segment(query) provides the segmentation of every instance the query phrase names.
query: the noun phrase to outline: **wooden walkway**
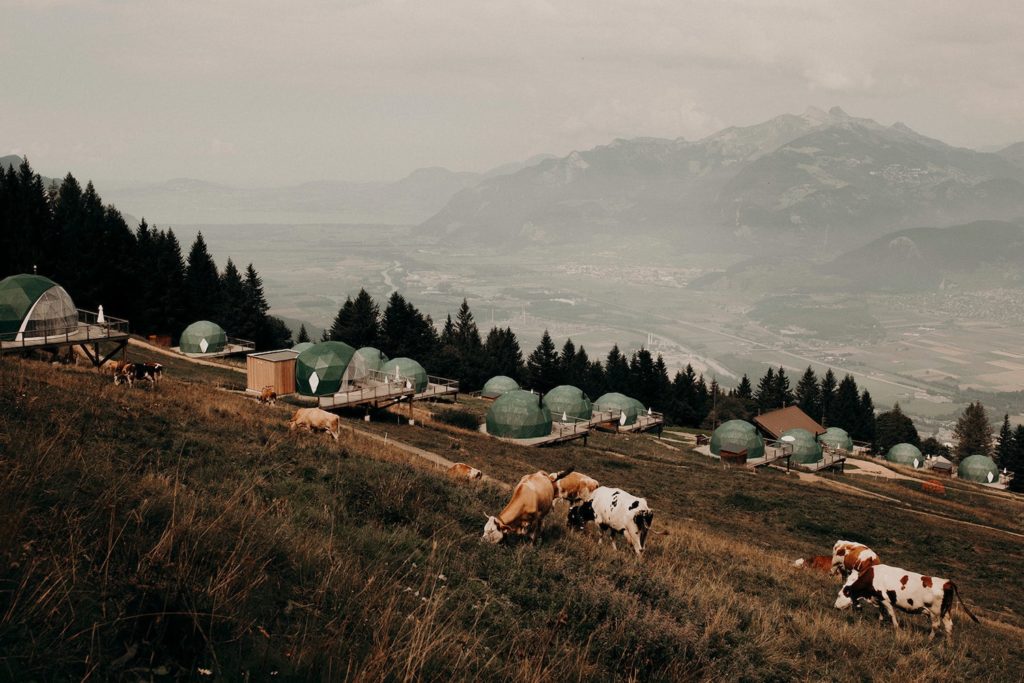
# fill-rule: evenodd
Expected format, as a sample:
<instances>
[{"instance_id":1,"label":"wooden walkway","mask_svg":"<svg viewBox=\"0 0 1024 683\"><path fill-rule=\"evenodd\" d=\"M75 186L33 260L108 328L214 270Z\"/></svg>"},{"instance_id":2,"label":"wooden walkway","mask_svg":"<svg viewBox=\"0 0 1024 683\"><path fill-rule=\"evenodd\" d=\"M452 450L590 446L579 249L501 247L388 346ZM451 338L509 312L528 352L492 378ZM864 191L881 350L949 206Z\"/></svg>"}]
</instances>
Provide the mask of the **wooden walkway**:
<instances>
[{"instance_id":1,"label":"wooden walkway","mask_svg":"<svg viewBox=\"0 0 1024 683\"><path fill-rule=\"evenodd\" d=\"M0 341L0 359L4 354L43 349L57 349L78 346L96 367L100 367L108 360L119 353L123 354L129 339L129 325L128 321L108 316L101 323L97 313L78 309L78 327L74 330L59 334L10 340ZM112 343L115 347L105 355L100 355L100 343Z\"/></svg>"},{"instance_id":2,"label":"wooden walkway","mask_svg":"<svg viewBox=\"0 0 1024 683\"><path fill-rule=\"evenodd\" d=\"M170 349L174 352L191 359L216 358L221 358L246 353L244 354L252 353L255 349L255 345L252 341L228 337L224 349L218 352L206 353L190 353L181 351L180 347L173 347Z\"/></svg>"},{"instance_id":3,"label":"wooden walkway","mask_svg":"<svg viewBox=\"0 0 1024 683\"><path fill-rule=\"evenodd\" d=\"M414 395L414 400L422 400L439 398L449 396L454 396L457 401L459 391L459 381L440 377L428 376L428 385L423 391Z\"/></svg>"},{"instance_id":4,"label":"wooden walkway","mask_svg":"<svg viewBox=\"0 0 1024 683\"><path fill-rule=\"evenodd\" d=\"M552 432L546 436L522 439L492 436L492 437L508 443L529 447L539 447L563 443L579 439L586 439L589 434L589 422L582 420L571 422L552 422ZM479 429L481 433L488 435L486 424L482 424Z\"/></svg>"},{"instance_id":5,"label":"wooden walkway","mask_svg":"<svg viewBox=\"0 0 1024 683\"><path fill-rule=\"evenodd\" d=\"M371 405L376 408L395 403L407 397L413 398L416 394L415 390L411 381L403 377L396 378L392 375L385 379L372 379L364 380L359 384L345 391L318 398L319 407L326 410L330 410L363 405Z\"/></svg>"}]
</instances>

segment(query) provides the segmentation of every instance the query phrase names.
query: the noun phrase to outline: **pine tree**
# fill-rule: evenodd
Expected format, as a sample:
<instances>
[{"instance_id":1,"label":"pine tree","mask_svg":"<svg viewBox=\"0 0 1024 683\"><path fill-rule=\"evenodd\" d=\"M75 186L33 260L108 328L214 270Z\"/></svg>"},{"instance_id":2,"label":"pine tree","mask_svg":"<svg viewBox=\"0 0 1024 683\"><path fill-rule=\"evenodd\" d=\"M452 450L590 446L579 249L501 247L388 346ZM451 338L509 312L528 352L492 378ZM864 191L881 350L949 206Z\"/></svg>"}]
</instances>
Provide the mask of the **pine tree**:
<instances>
[{"instance_id":1,"label":"pine tree","mask_svg":"<svg viewBox=\"0 0 1024 683\"><path fill-rule=\"evenodd\" d=\"M833 419L830 425L840 427L852 434L857 432L857 428L861 420L860 399L858 387L852 375L846 374L836 390L833 405Z\"/></svg>"},{"instance_id":2,"label":"pine tree","mask_svg":"<svg viewBox=\"0 0 1024 683\"><path fill-rule=\"evenodd\" d=\"M241 275L232 260L228 258L223 272L220 279L220 298L218 316L213 321L220 325L231 336L239 336L238 330L245 326L244 313L246 302L246 296L245 285Z\"/></svg>"},{"instance_id":3,"label":"pine tree","mask_svg":"<svg viewBox=\"0 0 1024 683\"><path fill-rule=\"evenodd\" d=\"M856 430L850 435L854 439L866 442L875 446L877 437L877 423L873 401L869 392L865 389L861 394L860 403L860 418Z\"/></svg>"},{"instance_id":4,"label":"pine tree","mask_svg":"<svg viewBox=\"0 0 1024 683\"><path fill-rule=\"evenodd\" d=\"M1004 419L998 437L998 444L996 449L995 458L996 464L1005 468L1007 463L1012 461L1015 446L1013 438L1013 431L1010 423L1008 414L1004 414Z\"/></svg>"},{"instance_id":5,"label":"pine tree","mask_svg":"<svg viewBox=\"0 0 1024 683\"><path fill-rule=\"evenodd\" d=\"M301 323L297 338L296 343L310 343L310 338L304 324Z\"/></svg>"},{"instance_id":6,"label":"pine tree","mask_svg":"<svg viewBox=\"0 0 1024 683\"><path fill-rule=\"evenodd\" d=\"M528 380L531 389L541 394L546 393L559 384L559 376L558 355L553 342L547 330L545 330L537 347L529 356L526 363Z\"/></svg>"},{"instance_id":7,"label":"pine tree","mask_svg":"<svg viewBox=\"0 0 1024 683\"><path fill-rule=\"evenodd\" d=\"M355 299L347 298L334 320L330 329L330 338L335 341L341 341L357 349L368 346L374 347L379 344L380 334L380 316L378 307L365 289L360 289Z\"/></svg>"},{"instance_id":8,"label":"pine tree","mask_svg":"<svg viewBox=\"0 0 1024 683\"><path fill-rule=\"evenodd\" d=\"M521 348L516 336L510 327L502 328L495 327L490 330L484 343L485 373L489 377L500 375L508 376L520 383L524 380L525 370Z\"/></svg>"},{"instance_id":9,"label":"pine tree","mask_svg":"<svg viewBox=\"0 0 1024 683\"><path fill-rule=\"evenodd\" d=\"M978 401L970 404L966 407L958 420L954 430L954 438L956 445L954 452L957 461L973 454L990 455L992 448L992 431L986 412L982 404Z\"/></svg>"},{"instance_id":10,"label":"pine tree","mask_svg":"<svg viewBox=\"0 0 1024 683\"><path fill-rule=\"evenodd\" d=\"M774 369L770 366L759 382L754 398L758 408L761 412L773 410L779 406L775 403L776 395L776 382Z\"/></svg>"},{"instance_id":11,"label":"pine tree","mask_svg":"<svg viewBox=\"0 0 1024 683\"><path fill-rule=\"evenodd\" d=\"M1003 465L1014 475L1010 483L1010 490L1018 492L1024 491L1024 424L1016 426L1013 436L1013 444L1014 446L1010 463Z\"/></svg>"},{"instance_id":12,"label":"pine tree","mask_svg":"<svg viewBox=\"0 0 1024 683\"><path fill-rule=\"evenodd\" d=\"M629 368L627 360L622 354L617 344L612 347L607 356L604 366L606 390L610 392L628 392L629 378Z\"/></svg>"},{"instance_id":13,"label":"pine tree","mask_svg":"<svg viewBox=\"0 0 1024 683\"><path fill-rule=\"evenodd\" d=\"M674 421L685 426L695 427L699 425L697 418L698 412L696 404L696 375L692 365L688 364L684 370L675 375L672 388L673 402L669 411Z\"/></svg>"},{"instance_id":14,"label":"pine tree","mask_svg":"<svg viewBox=\"0 0 1024 683\"><path fill-rule=\"evenodd\" d=\"M791 389L789 380L785 373L784 367L780 366L776 374L773 395L773 400L777 409L793 404L795 399Z\"/></svg>"},{"instance_id":15,"label":"pine tree","mask_svg":"<svg viewBox=\"0 0 1024 683\"><path fill-rule=\"evenodd\" d=\"M825 426L835 426L835 415L834 410L835 396L837 388L837 381L834 373L830 367L821 381L821 387L819 393L819 399L821 407L820 415L814 416Z\"/></svg>"},{"instance_id":16,"label":"pine tree","mask_svg":"<svg viewBox=\"0 0 1024 683\"><path fill-rule=\"evenodd\" d=\"M396 291L392 293L381 320L381 349L392 357L407 357L432 362L438 351L438 343L437 334L431 321Z\"/></svg>"},{"instance_id":17,"label":"pine tree","mask_svg":"<svg viewBox=\"0 0 1024 683\"><path fill-rule=\"evenodd\" d=\"M795 401L797 406L809 416L815 419L819 419L821 411L820 393L817 376L811 366L808 366L797 385L795 392Z\"/></svg>"},{"instance_id":18,"label":"pine tree","mask_svg":"<svg viewBox=\"0 0 1024 683\"><path fill-rule=\"evenodd\" d=\"M264 338L266 331L266 320L269 307L265 297L261 279L251 263L247 267L243 282L244 295L241 316L241 325L235 334L241 338L250 340L255 342L258 349L262 350L268 348L265 344L270 340Z\"/></svg>"},{"instance_id":19,"label":"pine tree","mask_svg":"<svg viewBox=\"0 0 1024 683\"><path fill-rule=\"evenodd\" d=\"M753 389L748 375L744 373L735 391L735 394L738 398L748 400L753 400Z\"/></svg>"},{"instance_id":20,"label":"pine tree","mask_svg":"<svg viewBox=\"0 0 1024 683\"><path fill-rule=\"evenodd\" d=\"M217 317L219 302L219 290L220 280L215 263L208 251L203 235L199 232L190 250L186 266L184 295L186 299L187 315L191 320L208 320Z\"/></svg>"},{"instance_id":21,"label":"pine tree","mask_svg":"<svg viewBox=\"0 0 1024 683\"><path fill-rule=\"evenodd\" d=\"M895 445L899 443L909 443L916 446L921 445L920 437L911 419L903 413L897 402L891 410L879 414L876 419L876 442L879 452L885 453Z\"/></svg>"},{"instance_id":22,"label":"pine tree","mask_svg":"<svg viewBox=\"0 0 1024 683\"><path fill-rule=\"evenodd\" d=\"M478 357L482 349L482 343L479 331L466 299L463 299L455 321L455 346L464 357Z\"/></svg>"}]
</instances>

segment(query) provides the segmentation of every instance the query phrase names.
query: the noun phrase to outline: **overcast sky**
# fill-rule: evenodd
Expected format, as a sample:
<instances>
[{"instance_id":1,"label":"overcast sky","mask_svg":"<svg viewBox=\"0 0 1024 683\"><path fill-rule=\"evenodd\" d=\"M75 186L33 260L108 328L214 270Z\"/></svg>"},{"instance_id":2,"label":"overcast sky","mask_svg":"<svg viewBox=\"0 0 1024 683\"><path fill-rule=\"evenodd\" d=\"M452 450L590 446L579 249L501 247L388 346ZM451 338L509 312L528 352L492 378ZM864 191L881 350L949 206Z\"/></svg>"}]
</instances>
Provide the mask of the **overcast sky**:
<instances>
[{"instance_id":1,"label":"overcast sky","mask_svg":"<svg viewBox=\"0 0 1024 683\"><path fill-rule=\"evenodd\" d=\"M838 105L849 113L889 124L898 121L950 143L974 147L1024 141L1024 12L1017 0L927 1L603 0L528 1L152 0L0 0L0 153L27 154L37 171L120 183L186 176L236 184L279 185L318 179L393 179L421 166L440 165L456 170L480 170L543 152L562 154L624 137L650 136L698 138L728 125L748 125L782 113Z\"/></svg>"}]
</instances>

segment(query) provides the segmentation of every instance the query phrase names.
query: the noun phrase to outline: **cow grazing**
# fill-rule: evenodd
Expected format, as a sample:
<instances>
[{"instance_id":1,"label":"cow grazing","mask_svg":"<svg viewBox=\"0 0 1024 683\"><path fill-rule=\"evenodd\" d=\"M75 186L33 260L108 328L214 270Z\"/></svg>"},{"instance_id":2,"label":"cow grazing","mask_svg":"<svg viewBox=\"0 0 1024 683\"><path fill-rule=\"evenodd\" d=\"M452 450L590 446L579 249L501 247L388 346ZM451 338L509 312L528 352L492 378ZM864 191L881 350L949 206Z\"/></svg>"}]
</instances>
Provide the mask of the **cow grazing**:
<instances>
[{"instance_id":1,"label":"cow grazing","mask_svg":"<svg viewBox=\"0 0 1024 683\"><path fill-rule=\"evenodd\" d=\"M866 546L860 543L850 541L838 540L834 545L832 559L832 574L840 573L845 580L853 571L863 572L866 568L879 564L880 560L877 554Z\"/></svg>"},{"instance_id":2,"label":"cow grazing","mask_svg":"<svg viewBox=\"0 0 1024 683\"><path fill-rule=\"evenodd\" d=\"M535 543L545 515L550 511L555 493L555 483L572 472L572 467L551 477L548 473L541 471L522 477L514 490L510 501L498 516L488 516L481 540L492 543L499 543L509 534L529 537Z\"/></svg>"},{"instance_id":3,"label":"cow grazing","mask_svg":"<svg viewBox=\"0 0 1024 683\"><path fill-rule=\"evenodd\" d=\"M575 471L561 479L554 481L556 498L566 500L571 506L589 500L594 491L599 487L599 483L594 479L584 474Z\"/></svg>"},{"instance_id":4,"label":"cow grazing","mask_svg":"<svg viewBox=\"0 0 1024 683\"><path fill-rule=\"evenodd\" d=\"M311 431L324 431L331 435L336 442L339 438L340 432L340 420L339 416L317 408L298 408L289 423L289 429L293 431L297 429L305 429Z\"/></svg>"},{"instance_id":5,"label":"cow grazing","mask_svg":"<svg viewBox=\"0 0 1024 683\"><path fill-rule=\"evenodd\" d=\"M457 479L477 480L482 478L482 472L478 469L461 462L453 464L447 471L447 474Z\"/></svg>"},{"instance_id":6,"label":"cow grazing","mask_svg":"<svg viewBox=\"0 0 1024 683\"><path fill-rule=\"evenodd\" d=\"M826 573L833 574L832 563L832 556L814 556L806 558L800 558L793 562L793 566L809 569L817 570Z\"/></svg>"},{"instance_id":7,"label":"cow grazing","mask_svg":"<svg viewBox=\"0 0 1024 683\"><path fill-rule=\"evenodd\" d=\"M133 387L136 381L149 381L151 385L155 387L163 373L163 367L161 364L148 362L147 363L123 362L116 367L114 377L115 384L119 384L123 382L127 383L129 387Z\"/></svg>"},{"instance_id":8,"label":"cow grazing","mask_svg":"<svg viewBox=\"0 0 1024 683\"><path fill-rule=\"evenodd\" d=\"M273 405L276 404L277 395L271 386L266 386L261 391L258 401L263 404Z\"/></svg>"},{"instance_id":9,"label":"cow grazing","mask_svg":"<svg viewBox=\"0 0 1024 683\"><path fill-rule=\"evenodd\" d=\"M952 610L955 596L971 619L978 624L977 619L960 597L956 584L948 580L914 573L895 567L880 564L867 567L863 572L853 571L838 594L835 607L839 609L849 608L859 600L872 601L879 607L881 621L887 614L895 628L899 627L894 607L910 613L927 613L931 622L930 638L935 636L941 622L947 635L952 635Z\"/></svg>"},{"instance_id":10,"label":"cow grazing","mask_svg":"<svg viewBox=\"0 0 1024 683\"><path fill-rule=\"evenodd\" d=\"M571 509L569 515L569 526L582 530L588 521L596 521L602 532L607 530L612 538L613 549L618 549L615 545L615 536L621 532L631 544L638 557L642 554L652 522L654 513L648 506L645 499L636 497L622 490L601 486L594 491L590 500Z\"/></svg>"}]
</instances>

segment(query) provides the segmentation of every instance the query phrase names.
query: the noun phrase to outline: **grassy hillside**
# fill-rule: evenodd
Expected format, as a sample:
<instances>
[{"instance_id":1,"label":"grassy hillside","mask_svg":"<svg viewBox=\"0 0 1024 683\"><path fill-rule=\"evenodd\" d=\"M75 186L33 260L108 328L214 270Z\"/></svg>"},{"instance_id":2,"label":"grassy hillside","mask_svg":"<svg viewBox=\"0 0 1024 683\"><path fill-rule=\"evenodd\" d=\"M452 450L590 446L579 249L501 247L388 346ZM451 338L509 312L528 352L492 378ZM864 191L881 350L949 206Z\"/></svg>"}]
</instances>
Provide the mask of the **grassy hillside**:
<instances>
[{"instance_id":1,"label":"grassy hillside","mask_svg":"<svg viewBox=\"0 0 1024 683\"><path fill-rule=\"evenodd\" d=\"M564 509L549 517L541 545L492 546L478 542L485 515L501 509L508 491L496 484L459 484L399 451L348 429L338 444L326 437L287 432L287 406L265 407L204 383L167 381L154 391L117 387L96 372L4 358L0 366L0 679L203 680L202 668L225 680L520 680L872 680L1017 680L1024 661L1024 582L1019 578L1020 538L934 519L892 505L777 474L726 471L684 451L679 444L643 436L596 436L585 446L529 451L450 428L398 424L394 414L378 414L368 428L477 465L509 483L537 467L556 469L572 464L606 482L646 496L656 510L655 531L643 561L563 530ZM787 566L798 554L825 553L837 537L862 538L893 563L954 578L985 623L979 626L960 618L952 641L928 645L924 617L906 617L898 634L878 626L874 612L842 613L832 609L837 583ZM1020 528L1020 506L985 497L986 520L1004 511L1008 528Z\"/></svg>"}]
</instances>

